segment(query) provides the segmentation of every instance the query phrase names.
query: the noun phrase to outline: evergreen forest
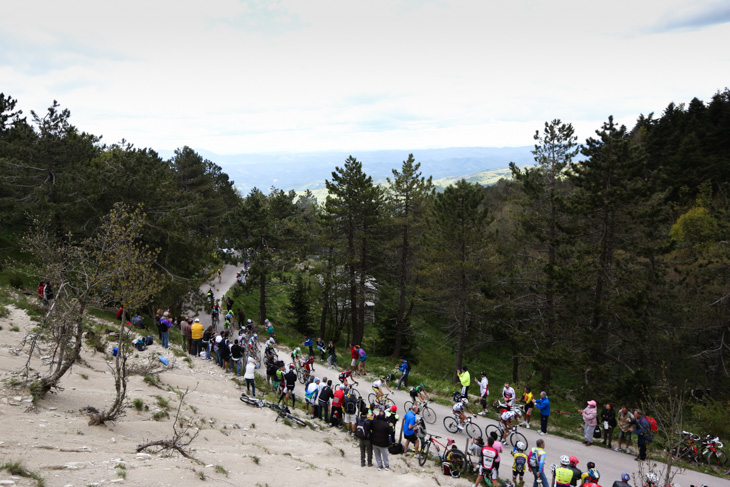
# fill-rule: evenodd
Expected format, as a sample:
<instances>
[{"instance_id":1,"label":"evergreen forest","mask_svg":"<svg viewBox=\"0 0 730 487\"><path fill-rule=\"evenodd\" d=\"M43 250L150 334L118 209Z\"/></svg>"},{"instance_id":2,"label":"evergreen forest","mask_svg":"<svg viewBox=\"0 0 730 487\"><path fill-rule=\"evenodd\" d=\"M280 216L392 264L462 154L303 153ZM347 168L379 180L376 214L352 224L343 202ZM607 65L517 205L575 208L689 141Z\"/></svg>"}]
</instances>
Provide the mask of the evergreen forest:
<instances>
[{"instance_id":1,"label":"evergreen forest","mask_svg":"<svg viewBox=\"0 0 730 487\"><path fill-rule=\"evenodd\" d=\"M659 382L701 391L726 405L730 397L730 92L727 88L708 99L668 105L662 114L639 115L633 127L620 126L609 116L588 140L578 140L570 121L550 120L534 132L534 166L511 166L511 177L486 187L461 180L439 192L421 170L417 153L394 163L391 178L377 185L355 157L333 162L326 200L279 189L241 194L221 167L185 146L165 160L150 148L139 149L126 140L111 144L73 124L70 110L55 102L44 112L21 113L14 98L0 93L0 280L32 291L43 276L34 271L43 259L26 248L28 230L42 228L50 245L74 246L95 237L108 215L118 208L139 209L145 219L136 240L153 251L160 284L140 309L150 316L155 308L203 308L205 299L198 289L230 256L216 250L223 248L251 249L252 269L245 295L256 305L244 311L258 321L274 316L287 330L335 341L346 358L348 343L363 343L371 356L407 358L417 367L452 379L455 369L468 364L472 374L498 360L512 381L549 391L569 380L587 392L624 400ZM115 302L94 304L114 308Z\"/></svg>"}]
</instances>

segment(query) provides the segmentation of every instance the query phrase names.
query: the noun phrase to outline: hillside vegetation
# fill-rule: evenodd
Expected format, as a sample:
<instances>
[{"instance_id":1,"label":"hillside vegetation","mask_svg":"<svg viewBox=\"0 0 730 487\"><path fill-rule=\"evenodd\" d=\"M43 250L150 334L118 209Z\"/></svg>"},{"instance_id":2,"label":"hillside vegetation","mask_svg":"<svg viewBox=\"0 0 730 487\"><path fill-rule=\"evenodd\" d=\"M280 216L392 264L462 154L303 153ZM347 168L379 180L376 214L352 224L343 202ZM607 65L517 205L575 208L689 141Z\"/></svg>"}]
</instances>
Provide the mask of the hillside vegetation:
<instances>
[{"instance_id":1,"label":"hillside vegetation","mask_svg":"<svg viewBox=\"0 0 730 487\"><path fill-rule=\"evenodd\" d=\"M162 287L148 299L139 300L139 310L169 309L177 317L185 307L204 306L198 285L226 258L217 248L249 249L252 264L245 313L258 320L275 316L298 334L311 333L340 344L364 343L372 356L412 359L422 371L448 382L457 367L486 368L507 379L547 390L561 390L576 400L590 396L636 402L643 391L707 389L724 409L730 397L728 299L728 194L730 178L730 91L724 90L710 100L670 106L660 115L640 116L633 127L618 126L611 117L587 141L578 141L569 122L551 121L535 133L534 165L465 179L432 181L420 168L417 153L402 162L394 161L392 175L381 186L363 171L362 162L351 156L333 169L325 199L278 190L239 194L222 168L185 146L165 160L150 148L140 149L125 141L110 145L72 125L69 111L55 103L43 114L17 112L13 98L0 94L0 216L3 232L3 280L33 290L39 281L58 275L58 263L21 239L31 230L70 249L96 238L101 224L115 208L141 206L144 220L136 242L154 250ZM92 305L113 307L117 304L105 289L106 300Z\"/></svg>"}]
</instances>

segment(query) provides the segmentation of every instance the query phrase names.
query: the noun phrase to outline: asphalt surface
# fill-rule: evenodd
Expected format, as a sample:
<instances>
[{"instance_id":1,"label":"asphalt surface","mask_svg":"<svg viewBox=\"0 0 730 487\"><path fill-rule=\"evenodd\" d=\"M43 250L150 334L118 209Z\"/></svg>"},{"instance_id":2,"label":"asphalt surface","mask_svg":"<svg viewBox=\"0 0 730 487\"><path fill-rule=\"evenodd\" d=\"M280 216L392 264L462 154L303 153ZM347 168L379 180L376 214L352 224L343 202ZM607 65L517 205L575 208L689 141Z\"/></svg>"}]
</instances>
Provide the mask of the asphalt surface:
<instances>
[{"instance_id":1,"label":"asphalt surface","mask_svg":"<svg viewBox=\"0 0 730 487\"><path fill-rule=\"evenodd\" d=\"M534 412L530 430L519 426L518 431L526 437L528 444L528 450L536 445L536 441L541 438L545 441L545 449L547 456L546 465L559 464L560 455L576 456L580 462L577 466L582 470L586 470L586 464L590 461L594 462L601 475L599 482L603 487L610 487L625 472L630 474L632 479L629 483L637 487L641 487L642 483L639 479L639 462L634 460L638 453L635 436L632 440L632 453L617 452L598 445L586 446L580 442L550 434L550 427L548 423L548 435L539 436L539 413ZM451 415L451 407L433 403L428 404L437 415L436 423L432 425L427 424L427 431L431 434L443 437L439 441L446 443L446 438L453 438L459 448L463 450L470 442L465 430L450 434L444 427L443 420L447 415ZM694 471L686 470L674 476L674 485L683 487L707 485L711 487L720 486L730 487L730 480ZM206 294L212 287L216 299L221 298L230 287L236 284L236 274L243 264L236 266L228 265L223 268L221 282L216 277L199 288ZM510 445L505 440L504 451L501 457L499 478L503 480L511 480L512 457ZM317 360L314 373L316 377L326 377L336 383L340 371L327 369L326 363ZM402 419L405 414L403 403L411 400L407 390L395 391L389 396L398 407L398 414ZM497 424L496 413L490 405L487 416L477 416L476 423L483 434L488 425ZM355 377L360 385L356 387L365 399L372 391L372 381L377 378L371 375L364 377ZM645 467L645 471L653 470L663 480L664 463L645 462L652 465ZM341 365L348 365L350 361L349 350L343 349L339 356ZM475 413L481 410L476 396L470 395L470 406ZM287 361L290 351L282 348L278 351L280 359ZM211 316L207 314L199 317L206 328L211 322ZM529 471L525 476L525 485L532 485L534 478ZM302 385L298 383L295 391L298 397L303 397ZM497 380L490 379L493 388L500 390ZM551 480L550 467L546 467L547 479ZM397 383L388 384L393 390ZM479 388L475 382L470 389ZM262 367L258 373L266 374ZM222 324L218 324L218 330L222 330ZM496 396L490 395L490 403ZM613 446L618 444L615 436ZM464 479L465 486L470 484ZM261 343L266 339L261 337Z\"/></svg>"}]
</instances>

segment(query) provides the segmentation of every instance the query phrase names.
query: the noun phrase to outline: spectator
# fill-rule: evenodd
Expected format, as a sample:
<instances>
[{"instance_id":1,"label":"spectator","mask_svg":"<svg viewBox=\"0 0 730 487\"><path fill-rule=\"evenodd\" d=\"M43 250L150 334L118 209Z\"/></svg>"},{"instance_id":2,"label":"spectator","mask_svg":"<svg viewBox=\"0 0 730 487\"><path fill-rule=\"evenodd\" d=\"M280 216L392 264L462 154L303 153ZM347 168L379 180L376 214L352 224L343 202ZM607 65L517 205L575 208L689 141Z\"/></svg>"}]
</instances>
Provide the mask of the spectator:
<instances>
[{"instance_id":1,"label":"spectator","mask_svg":"<svg viewBox=\"0 0 730 487\"><path fill-rule=\"evenodd\" d=\"M584 434L584 444L590 447L593 443L593 436L597 423L597 415L596 402L592 400L588 400L586 409L579 410L583 417L585 423Z\"/></svg>"},{"instance_id":2,"label":"spectator","mask_svg":"<svg viewBox=\"0 0 730 487\"><path fill-rule=\"evenodd\" d=\"M367 374L366 365L367 355L363 348L362 347L358 347L358 361L359 359L358 368L358 374L361 375L365 375Z\"/></svg>"},{"instance_id":3,"label":"spectator","mask_svg":"<svg viewBox=\"0 0 730 487\"><path fill-rule=\"evenodd\" d=\"M289 370L284 376L285 389L281 393L281 394L277 403L281 402L283 398L285 405L287 400L291 397L292 401L292 409L295 405L296 398L294 394L294 390L297 380L297 375L295 370L295 366L293 363L289 365Z\"/></svg>"},{"instance_id":4,"label":"spectator","mask_svg":"<svg viewBox=\"0 0 730 487\"><path fill-rule=\"evenodd\" d=\"M619 429L618 436L618 445L614 451L621 451L622 447L622 441L625 440L625 452L630 454L630 445L632 432L631 431L631 422L634 418L632 413L628 410L627 406L623 405L617 416L617 421Z\"/></svg>"},{"instance_id":5,"label":"spectator","mask_svg":"<svg viewBox=\"0 0 730 487\"><path fill-rule=\"evenodd\" d=\"M531 388L526 386L524 389L523 397L522 401L525 405L525 421L521 424L528 429L530 429L530 420L532 411L534 407L534 400Z\"/></svg>"},{"instance_id":6,"label":"spectator","mask_svg":"<svg viewBox=\"0 0 730 487\"><path fill-rule=\"evenodd\" d=\"M318 337L316 341L316 345L318 350L319 350L321 356L321 360L324 361L326 360L326 345L324 340L320 337Z\"/></svg>"},{"instance_id":7,"label":"spectator","mask_svg":"<svg viewBox=\"0 0 730 487\"><path fill-rule=\"evenodd\" d=\"M457 370L457 375L459 379L462 386L461 393L462 396L468 399L468 391L470 384L471 378L467 366L463 365L465 366Z\"/></svg>"},{"instance_id":8,"label":"spectator","mask_svg":"<svg viewBox=\"0 0 730 487\"><path fill-rule=\"evenodd\" d=\"M302 346L304 346L308 347L309 351L309 358L314 357L314 351L313 349L314 343L310 336L306 335L305 338L304 342L302 342Z\"/></svg>"},{"instance_id":9,"label":"spectator","mask_svg":"<svg viewBox=\"0 0 730 487\"><path fill-rule=\"evenodd\" d=\"M343 410L344 402L345 391L341 388L337 388L334 392L332 400L331 417L331 425L341 428L341 422Z\"/></svg>"},{"instance_id":10,"label":"spectator","mask_svg":"<svg viewBox=\"0 0 730 487\"><path fill-rule=\"evenodd\" d=\"M204 328L199 319L196 317L191 327L192 352L194 356L199 357L202 346L202 341L204 333Z\"/></svg>"},{"instance_id":11,"label":"spectator","mask_svg":"<svg viewBox=\"0 0 730 487\"><path fill-rule=\"evenodd\" d=\"M417 434L417 427L416 416L419 411L419 407L417 403L414 403L410 411L408 411L404 417L402 429L403 429L403 435L406 440L404 451L407 455L409 445L412 441L414 446L413 455L415 455L418 451L418 446L419 442Z\"/></svg>"},{"instance_id":12,"label":"spectator","mask_svg":"<svg viewBox=\"0 0 730 487\"><path fill-rule=\"evenodd\" d=\"M315 414L315 406L318 401L319 386L320 380L319 378L315 378L314 381L310 382L306 387L305 392L305 398L306 410L308 414L311 412L311 418L314 419L316 415Z\"/></svg>"},{"instance_id":13,"label":"spectator","mask_svg":"<svg viewBox=\"0 0 730 487\"><path fill-rule=\"evenodd\" d=\"M480 403L484 410L477 414L484 416L487 412L487 401L489 393L489 382L486 376L486 372L482 370L481 374L481 381L475 378L475 382L479 383L480 391Z\"/></svg>"},{"instance_id":14,"label":"spectator","mask_svg":"<svg viewBox=\"0 0 730 487\"><path fill-rule=\"evenodd\" d=\"M484 446L481 451L481 462L479 467L478 474L474 487L478 487L483 478L487 478L487 485L493 485L497 478L497 472L495 466L497 453L493 446L495 439L490 436L487 440L487 446Z\"/></svg>"},{"instance_id":15,"label":"spectator","mask_svg":"<svg viewBox=\"0 0 730 487\"><path fill-rule=\"evenodd\" d=\"M165 311L159 321L158 330L160 334L161 344L165 349L169 348L169 329L172 325L172 324L169 318L169 312Z\"/></svg>"},{"instance_id":16,"label":"spectator","mask_svg":"<svg viewBox=\"0 0 730 487\"><path fill-rule=\"evenodd\" d=\"M44 281L40 281L37 290L38 296L44 306L48 306L48 302L45 296L45 283Z\"/></svg>"},{"instance_id":17,"label":"spectator","mask_svg":"<svg viewBox=\"0 0 730 487\"><path fill-rule=\"evenodd\" d=\"M357 368L359 356L358 349L359 351L359 346L350 344L351 356L352 360L351 363L351 369L354 370Z\"/></svg>"},{"instance_id":18,"label":"spectator","mask_svg":"<svg viewBox=\"0 0 730 487\"><path fill-rule=\"evenodd\" d=\"M330 341L327 346L328 359L327 360L329 369L336 368L337 366L337 359L336 354L335 347L332 341Z\"/></svg>"},{"instance_id":19,"label":"spectator","mask_svg":"<svg viewBox=\"0 0 730 487\"><path fill-rule=\"evenodd\" d=\"M551 412L550 403L549 399L544 390L540 394L540 398L535 403L537 408L540 412L540 417L541 421L540 430L539 434L543 436L547 434L547 429L549 417Z\"/></svg>"},{"instance_id":20,"label":"spectator","mask_svg":"<svg viewBox=\"0 0 730 487\"><path fill-rule=\"evenodd\" d=\"M257 363L253 357L248 357L246 366L245 371L244 378L246 382L247 394L250 390L254 398L256 391L255 384L255 371Z\"/></svg>"},{"instance_id":21,"label":"spectator","mask_svg":"<svg viewBox=\"0 0 730 487\"><path fill-rule=\"evenodd\" d=\"M622 473L621 478L621 479L614 482L612 487L631 487L629 483L628 483L631 477L628 473Z\"/></svg>"},{"instance_id":22,"label":"spectator","mask_svg":"<svg viewBox=\"0 0 730 487\"><path fill-rule=\"evenodd\" d=\"M322 389L319 394L318 401L318 412L319 418L326 422L329 422L329 402L333 397L332 385L332 381L328 380L326 384Z\"/></svg>"},{"instance_id":23,"label":"spectator","mask_svg":"<svg viewBox=\"0 0 730 487\"><path fill-rule=\"evenodd\" d=\"M372 467L373 465L373 447L370 436L370 432L372 427L370 418L369 420L367 410L362 410L357 420L356 433L359 439L361 467L366 467L366 456L367 458L367 466Z\"/></svg>"},{"instance_id":24,"label":"spectator","mask_svg":"<svg viewBox=\"0 0 730 487\"><path fill-rule=\"evenodd\" d=\"M503 451L503 446L502 442L498 440L498 433L494 431L490 433L491 442L488 441L489 445L497 452L497 454L494 460L494 468L495 472L494 479L498 478L499 467L501 462L501 454Z\"/></svg>"},{"instance_id":25,"label":"spectator","mask_svg":"<svg viewBox=\"0 0 730 487\"><path fill-rule=\"evenodd\" d=\"M231 371L236 373L237 376L240 376L242 371L243 366L242 362L244 351L240 344L239 339L235 339L230 349Z\"/></svg>"},{"instance_id":26,"label":"spectator","mask_svg":"<svg viewBox=\"0 0 730 487\"><path fill-rule=\"evenodd\" d=\"M533 485L533 487L538 487L538 478L541 482L543 487L549 485L544 471L546 458L546 453L544 449L545 444L543 439L538 439L536 443L536 447L532 448L528 457L528 465L530 465L530 469L535 478Z\"/></svg>"},{"instance_id":27,"label":"spectator","mask_svg":"<svg viewBox=\"0 0 730 487\"><path fill-rule=\"evenodd\" d=\"M192 322L188 317L184 317L182 321L182 325L183 345L183 350L188 354L192 354Z\"/></svg>"},{"instance_id":28,"label":"spectator","mask_svg":"<svg viewBox=\"0 0 730 487\"><path fill-rule=\"evenodd\" d=\"M634 410L634 418L631 422L631 431L637 434L637 443L639 447L639 455L634 460L641 461L646 460L646 452L648 443L652 441L651 430L650 426L643 414L642 410Z\"/></svg>"},{"instance_id":29,"label":"spectator","mask_svg":"<svg viewBox=\"0 0 730 487\"><path fill-rule=\"evenodd\" d=\"M601 412L601 418L603 429L603 444L608 446L610 449L612 446L613 431L617 423L616 418L616 413L612 403L607 403L604 407Z\"/></svg>"},{"instance_id":30,"label":"spectator","mask_svg":"<svg viewBox=\"0 0 730 487\"><path fill-rule=\"evenodd\" d=\"M389 471L389 463L388 448L393 431L390 425L386 420L383 412L381 411L379 415L374 418L371 423L371 441L379 471L384 470Z\"/></svg>"},{"instance_id":31,"label":"spectator","mask_svg":"<svg viewBox=\"0 0 730 487\"><path fill-rule=\"evenodd\" d=\"M408 378L411 368L410 364L408 363L406 359L402 359L402 361L398 368L402 373L401 377L400 377L397 385L395 388L396 390L400 390L402 384L403 385L408 388Z\"/></svg>"},{"instance_id":32,"label":"spectator","mask_svg":"<svg viewBox=\"0 0 730 487\"><path fill-rule=\"evenodd\" d=\"M211 351L212 341L214 338L215 333L211 324L203 333L202 341L202 345L206 353L206 360L211 360Z\"/></svg>"},{"instance_id":33,"label":"spectator","mask_svg":"<svg viewBox=\"0 0 730 487\"><path fill-rule=\"evenodd\" d=\"M568 468L573 472L573 476L570 482L571 487L576 487L579 480L581 480L582 474L581 470L577 467L579 460L574 456L570 456L569 459L570 464Z\"/></svg>"},{"instance_id":34,"label":"spectator","mask_svg":"<svg viewBox=\"0 0 730 487\"><path fill-rule=\"evenodd\" d=\"M587 462L586 466L587 470L581 474L581 486L582 486L586 484L590 481L589 476L589 472L590 470L595 468L595 466L596 466L594 462Z\"/></svg>"}]
</instances>

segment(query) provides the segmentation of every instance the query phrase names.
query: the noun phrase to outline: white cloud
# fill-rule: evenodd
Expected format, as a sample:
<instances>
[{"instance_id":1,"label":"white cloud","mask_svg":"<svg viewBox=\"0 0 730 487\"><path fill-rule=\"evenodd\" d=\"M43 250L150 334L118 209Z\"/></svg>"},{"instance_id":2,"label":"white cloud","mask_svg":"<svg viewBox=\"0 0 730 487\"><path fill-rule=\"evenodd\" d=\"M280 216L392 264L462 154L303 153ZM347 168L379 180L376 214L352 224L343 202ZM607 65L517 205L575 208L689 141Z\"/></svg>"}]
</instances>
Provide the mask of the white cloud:
<instances>
[{"instance_id":1,"label":"white cloud","mask_svg":"<svg viewBox=\"0 0 730 487\"><path fill-rule=\"evenodd\" d=\"M186 144L220 153L260 151L528 145L545 120L557 118L574 123L581 138L590 136L610 114L630 126L639 113L660 112L670 101L681 102L696 96L706 100L730 79L730 60L725 48L730 32L730 23L702 21L720 5L716 1L692 2L692 29L661 30L688 7L681 0L634 2L623 0L600 4L581 1L448 2L442 1L375 1L358 3L330 1L135 1L116 4L95 1L59 2L32 0L17 4L0 19L0 42L5 48L0 57L0 90L18 99L23 108L41 111L55 99L72 110L72 121L83 130L102 135L108 143L125 138L139 146L168 149Z\"/></svg>"}]
</instances>

